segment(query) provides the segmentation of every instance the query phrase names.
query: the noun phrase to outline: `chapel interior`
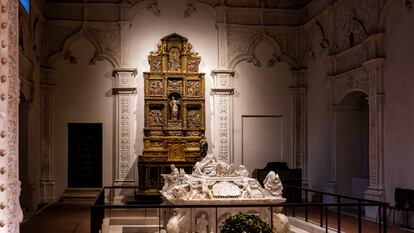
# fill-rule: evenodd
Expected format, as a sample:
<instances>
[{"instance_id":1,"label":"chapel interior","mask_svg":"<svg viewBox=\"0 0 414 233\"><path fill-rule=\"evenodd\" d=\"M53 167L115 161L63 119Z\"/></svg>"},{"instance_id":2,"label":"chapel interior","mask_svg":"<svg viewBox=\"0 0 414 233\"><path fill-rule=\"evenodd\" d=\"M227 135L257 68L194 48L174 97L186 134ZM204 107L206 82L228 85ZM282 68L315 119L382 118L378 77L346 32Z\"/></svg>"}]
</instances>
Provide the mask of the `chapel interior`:
<instances>
[{"instance_id":1,"label":"chapel interior","mask_svg":"<svg viewBox=\"0 0 414 233\"><path fill-rule=\"evenodd\" d=\"M20 204L25 220L32 218L52 204L61 202L77 191L92 192L107 186L145 186L153 190L161 187L159 174L169 172L170 161L175 161L189 173L195 162L201 160L199 146L206 139L209 153L220 161L246 166L250 174L272 162L282 162L291 170L299 170L300 187L366 199L387 202L392 206L396 204L396 188L414 190L414 122L414 12L412 0L29 0L17 3L18 54L16 92L18 107L14 116L17 130L16 166L10 168L21 183ZM413 212L407 212L408 226L414 227ZM376 220L377 212L365 210L366 217ZM18 190L18 181L12 184Z\"/></svg>"}]
</instances>

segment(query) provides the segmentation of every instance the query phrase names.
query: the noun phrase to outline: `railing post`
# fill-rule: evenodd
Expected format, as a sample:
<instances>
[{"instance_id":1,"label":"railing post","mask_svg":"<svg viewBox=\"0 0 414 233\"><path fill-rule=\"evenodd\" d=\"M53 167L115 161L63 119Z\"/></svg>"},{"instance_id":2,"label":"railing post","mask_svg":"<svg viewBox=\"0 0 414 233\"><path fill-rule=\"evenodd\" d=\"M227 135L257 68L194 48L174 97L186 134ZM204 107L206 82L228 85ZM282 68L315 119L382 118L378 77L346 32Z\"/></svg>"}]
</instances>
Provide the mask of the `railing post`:
<instances>
[{"instance_id":1,"label":"railing post","mask_svg":"<svg viewBox=\"0 0 414 233\"><path fill-rule=\"evenodd\" d=\"M325 206L325 223L326 227L325 225L326 233L328 233L328 206Z\"/></svg>"},{"instance_id":2,"label":"railing post","mask_svg":"<svg viewBox=\"0 0 414 233\"><path fill-rule=\"evenodd\" d=\"M362 215L361 202L362 201L358 200L358 233L361 233L362 231Z\"/></svg>"},{"instance_id":3,"label":"railing post","mask_svg":"<svg viewBox=\"0 0 414 233\"><path fill-rule=\"evenodd\" d=\"M387 204L384 204L383 207L383 233L387 233L387 213L386 215L387 208Z\"/></svg>"},{"instance_id":4,"label":"railing post","mask_svg":"<svg viewBox=\"0 0 414 233\"><path fill-rule=\"evenodd\" d=\"M320 227L323 227L323 204L321 204L320 211ZM320 203L323 203L323 195L324 194L320 193Z\"/></svg>"},{"instance_id":5,"label":"railing post","mask_svg":"<svg viewBox=\"0 0 414 233\"><path fill-rule=\"evenodd\" d=\"M90 232L93 233L97 233L96 229L95 231L96 225L96 215L95 208L97 208L93 205L91 205L90 208Z\"/></svg>"},{"instance_id":6,"label":"railing post","mask_svg":"<svg viewBox=\"0 0 414 233\"><path fill-rule=\"evenodd\" d=\"M215 207L215 229L216 227L215 232L217 233L218 231L218 225L216 224L218 224L217 220L218 216L217 213L218 215L217 207Z\"/></svg>"},{"instance_id":7,"label":"railing post","mask_svg":"<svg viewBox=\"0 0 414 233\"><path fill-rule=\"evenodd\" d=\"M271 205L270 209L270 213L271 227L271 232L273 232L273 208Z\"/></svg>"},{"instance_id":8,"label":"railing post","mask_svg":"<svg viewBox=\"0 0 414 233\"><path fill-rule=\"evenodd\" d=\"M337 229L339 233L341 229L341 197L339 196L337 196Z\"/></svg>"},{"instance_id":9,"label":"railing post","mask_svg":"<svg viewBox=\"0 0 414 233\"><path fill-rule=\"evenodd\" d=\"M379 233L383 232L382 231L382 224L381 226L382 218L381 205L379 205L378 208L378 219Z\"/></svg>"},{"instance_id":10,"label":"railing post","mask_svg":"<svg viewBox=\"0 0 414 233\"><path fill-rule=\"evenodd\" d=\"M306 203L305 210L305 221L308 222L308 204L307 206L308 200L308 190L305 190L305 203L306 201L305 205Z\"/></svg>"}]
</instances>

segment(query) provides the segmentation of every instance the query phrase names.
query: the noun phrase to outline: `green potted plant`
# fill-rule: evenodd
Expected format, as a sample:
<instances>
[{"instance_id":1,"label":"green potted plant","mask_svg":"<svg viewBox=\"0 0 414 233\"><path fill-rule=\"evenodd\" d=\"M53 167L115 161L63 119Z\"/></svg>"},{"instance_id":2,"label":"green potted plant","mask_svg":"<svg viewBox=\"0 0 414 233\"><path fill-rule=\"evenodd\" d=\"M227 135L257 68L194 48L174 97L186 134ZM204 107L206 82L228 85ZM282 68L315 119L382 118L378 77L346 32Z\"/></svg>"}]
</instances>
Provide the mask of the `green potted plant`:
<instances>
[{"instance_id":1,"label":"green potted plant","mask_svg":"<svg viewBox=\"0 0 414 233\"><path fill-rule=\"evenodd\" d=\"M220 228L221 233L240 233L244 232L249 233L269 233L271 232L269 224L259 218L257 215L244 213L241 212L237 214L226 219Z\"/></svg>"}]
</instances>

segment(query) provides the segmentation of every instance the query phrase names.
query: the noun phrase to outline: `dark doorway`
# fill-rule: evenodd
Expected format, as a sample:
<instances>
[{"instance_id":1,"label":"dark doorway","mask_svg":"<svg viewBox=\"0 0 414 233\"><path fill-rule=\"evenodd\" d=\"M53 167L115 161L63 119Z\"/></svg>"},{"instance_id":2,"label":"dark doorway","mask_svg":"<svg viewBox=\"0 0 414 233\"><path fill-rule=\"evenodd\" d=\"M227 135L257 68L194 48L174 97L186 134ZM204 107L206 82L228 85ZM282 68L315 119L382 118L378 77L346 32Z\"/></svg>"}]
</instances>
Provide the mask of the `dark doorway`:
<instances>
[{"instance_id":1,"label":"dark doorway","mask_svg":"<svg viewBox=\"0 0 414 233\"><path fill-rule=\"evenodd\" d=\"M33 190L30 189L29 174L29 135L29 104L23 94L24 93L20 93L19 114L19 178L21 182L21 189L20 202L24 213L28 212L33 210L33 201L32 196Z\"/></svg>"},{"instance_id":2,"label":"dark doorway","mask_svg":"<svg viewBox=\"0 0 414 233\"><path fill-rule=\"evenodd\" d=\"M102 124L98 123L68 123L68 188L95 188L102 187Z\"/></svg>"}]
</instances>

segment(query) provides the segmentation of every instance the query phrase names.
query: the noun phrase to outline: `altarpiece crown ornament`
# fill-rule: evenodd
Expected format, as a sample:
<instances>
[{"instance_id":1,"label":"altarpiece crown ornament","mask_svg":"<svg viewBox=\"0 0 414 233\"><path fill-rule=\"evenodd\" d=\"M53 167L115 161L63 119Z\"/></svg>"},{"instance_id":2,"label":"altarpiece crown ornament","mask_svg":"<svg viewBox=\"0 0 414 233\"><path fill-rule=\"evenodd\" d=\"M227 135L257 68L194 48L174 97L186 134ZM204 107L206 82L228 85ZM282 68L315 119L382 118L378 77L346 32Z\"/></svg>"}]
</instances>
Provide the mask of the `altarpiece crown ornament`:
<instances>
[{"instance_id":1,"label":"altarpiece crown ornament","mask_svg":"<svg viewBox=\"0 0 414 233\"><path fill-rule=\"evenodd\" d=\"M190 172L194 164L201 159L200 152L200 143L205 133L205 88L204 74L199 72L200 56L192 50L192 46L185 37L174 33L162 38L155 51L151 52L148 57L150 72L144 72L145 107L144 112L145 125L144 130L144 150L138 161L140 185L148 187L159 188L163 186L160 174L168 173L172 162L179 168L183 168L186 172Z\"/></svg>"}]
</instances>

